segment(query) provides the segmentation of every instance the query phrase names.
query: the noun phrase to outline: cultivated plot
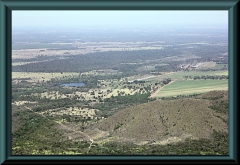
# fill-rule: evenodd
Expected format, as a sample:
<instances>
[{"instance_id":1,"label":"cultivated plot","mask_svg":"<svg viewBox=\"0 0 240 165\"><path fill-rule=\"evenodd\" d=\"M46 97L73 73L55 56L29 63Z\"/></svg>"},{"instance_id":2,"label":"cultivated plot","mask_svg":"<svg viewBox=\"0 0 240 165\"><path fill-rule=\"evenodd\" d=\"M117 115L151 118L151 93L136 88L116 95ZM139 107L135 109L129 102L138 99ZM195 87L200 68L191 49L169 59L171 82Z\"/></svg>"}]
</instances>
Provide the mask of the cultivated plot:
<instances>
[{"instance_id":1,"label":"cultivated plot","mask_svg":"<svg viewBox=\"0 0 240 165\"><path fill-rule=\"evenodd\" d=\"M166 86L165 86L154 95L153 97L166 97L182 95L189 95L203 93L214 90L227 90L228 88L228 80L178 80Z\"/></svg>"}]
</instances>

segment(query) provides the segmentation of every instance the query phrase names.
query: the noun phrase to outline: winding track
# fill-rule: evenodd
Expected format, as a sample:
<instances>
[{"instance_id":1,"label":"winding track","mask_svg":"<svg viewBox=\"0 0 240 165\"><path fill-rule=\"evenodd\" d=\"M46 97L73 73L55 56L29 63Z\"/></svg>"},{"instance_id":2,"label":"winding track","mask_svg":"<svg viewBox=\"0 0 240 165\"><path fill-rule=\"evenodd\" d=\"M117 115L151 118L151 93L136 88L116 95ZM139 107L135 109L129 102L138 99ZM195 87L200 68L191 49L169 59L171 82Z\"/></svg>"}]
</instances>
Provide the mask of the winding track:
<instances>
[{"instance_id":1,"label":"winding track","mask_svg":"<svg viewBox=\"0 0 240 165\"><path fill-rule=\"evenodd\" d=\"M91 147L93 142L94 142L92 138L87 134L81 131L77 131L71 128L67 127L68 126L61 124L63 123L59 123L54 120L52 120L54 122L64 128L72 131L78 133L82 134L86 137L88 138L91 143L90 142L89 150ZM26 106L24 106L25 108L35 113L40 114L40 115L48 120L51 120L49 119L47 117L42 114L38 113L34 111L30 108ZM71 140L72 137L68 135L68 139L69 137Z\"/></svg>"}]
</instances>

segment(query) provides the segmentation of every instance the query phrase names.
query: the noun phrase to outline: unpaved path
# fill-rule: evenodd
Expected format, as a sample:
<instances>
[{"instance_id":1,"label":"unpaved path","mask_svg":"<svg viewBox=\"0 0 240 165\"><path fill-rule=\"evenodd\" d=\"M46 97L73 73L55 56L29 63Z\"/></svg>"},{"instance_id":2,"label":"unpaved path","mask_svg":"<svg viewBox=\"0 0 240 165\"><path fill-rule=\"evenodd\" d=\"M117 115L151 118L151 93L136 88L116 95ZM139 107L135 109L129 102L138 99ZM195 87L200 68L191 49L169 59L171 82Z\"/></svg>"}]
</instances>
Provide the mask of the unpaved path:
<instances>
[{"instance_id":1,"label":"unpaved path","mask_svg":"<svg viewBox=\"0 0 240 165\"><path fill-rule=\"evenodd\" d=\"M61 123L58 123L57 121L51 120L54 122L64 128L68 130L70 130L76 133L78 133L82 134L89 139L90 143L91 141L89 148L90 149L92 145L93 141L93 139L87 134L81 131L77 131L73 129L68 127L65 125ZM49 120L51 119L49 119L41 113L38 113L34 111L30 108L26 106L24 106L25 108L35 113L39 114L43 117ZM69 138L72 139L72 137L68 135Z\"/></svg>"}]
</instances>

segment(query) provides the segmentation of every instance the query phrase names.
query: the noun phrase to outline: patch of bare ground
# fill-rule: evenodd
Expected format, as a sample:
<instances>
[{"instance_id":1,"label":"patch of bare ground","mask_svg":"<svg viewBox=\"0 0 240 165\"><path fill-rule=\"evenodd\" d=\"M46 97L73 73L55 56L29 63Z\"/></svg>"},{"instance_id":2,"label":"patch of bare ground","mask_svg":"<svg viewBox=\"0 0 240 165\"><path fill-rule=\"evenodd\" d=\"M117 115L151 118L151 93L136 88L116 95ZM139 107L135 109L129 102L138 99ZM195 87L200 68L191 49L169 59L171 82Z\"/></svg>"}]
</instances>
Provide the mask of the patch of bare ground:
<instances>
[{"instance_id":1,"label":"patch of bare ground","mask_svg":"<svg viewBox=\"0 0 240 165\"><path fill-rule=\"evenodd\" d=\"M17 102L13 102L11 103L17 105L15 106L23 105L27 103L28 104L36 104L38 102L25 101L15 101Z\"/></svg>"},{"instance_id":2,"label":"patch of bare ground","mask_svg":"<svg viewBox=\"0 0 240 165\"><path fill-rule=\"evenodd\" d=\"M109 134L109 132L108 131L104 131L100 130L97 128L90 128L92 129L88 129L84 132L87 132L90 137L91 135L92 140L93 138L95 142L98 141L100 141L104 139L108 138Z\"/></svg>"},{"instance_id":3,"label":"patch of bare ground","mask_svg":"<svg viewBox=\"0 0 240 165\"><path fill-rule=\"evenodd\" d=\"M64 134L68 137L69 140L85 141L83 140L88 141L89 139L85 134L80 131L77 131L70 127L66 126L66 124L61 123L57 123L59 124L55 127L60 131L65 133Z\"/></svg>"},{"instance_id":4,"label":"patch of bare ground","mask_svg":"<svg viewBox=\"0 0 240 165\"><path fill-rule=\"evenodd\" d=\"M218 117L219 113L209 108L212 104L211 100L207 99L197 98L183 98L185 99L167 100L157 100L153 102L146 103L136 106L131 107L118 112L106 119L88 128L90 129L97 128L102 131L105 131L109 133L111 137L117 137L122 139L131 140L135 143L139 144L145 141L154 142L160 144L166 144L175 142L182 141L189 137L194 139L203 138L211 138L211 134L214 130L222 132L227 132L228 126L222 119ZM205 96L212 94L205 94Z\"/></svg>"}]
</instances>

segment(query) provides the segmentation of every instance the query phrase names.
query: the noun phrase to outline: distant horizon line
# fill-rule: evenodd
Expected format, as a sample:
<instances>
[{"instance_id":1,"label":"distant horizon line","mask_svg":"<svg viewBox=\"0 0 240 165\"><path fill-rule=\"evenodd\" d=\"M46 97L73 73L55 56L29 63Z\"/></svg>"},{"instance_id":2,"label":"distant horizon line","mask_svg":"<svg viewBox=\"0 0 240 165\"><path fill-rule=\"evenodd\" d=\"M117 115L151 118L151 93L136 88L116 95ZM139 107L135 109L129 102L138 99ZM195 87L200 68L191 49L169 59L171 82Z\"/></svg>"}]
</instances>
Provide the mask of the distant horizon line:
<instances>
[{"instance_id":1,"label":"distant horizon line","mask_svg":"<svg viewBox=\"0 0 240 165\"><path fill-rule=\"evenodd\" d=\"M65 28L72 29L83 29L87 30L88 29L109 30L114 29L121 30L144 30L142 29L147 30L148 28L152 30L155 29L163 28L164 29L170 29L168 28L175 29L193 29L204 28L211 29L215 28L220 29L228 28L228 25L219 23L221 24L198 25L187 26L181 25L171 25L153 26L140 26L142 27L136 26L107 26L109 27L103 26L98 26L100 25L92 26L94 25L90 26L41 26L43 27L37 26L39 27L31 26L12 26L12 30L22 30L26 29L31 30L41 30L45 29L54 30L68 30Z\"/></svg>"}]
</instances>

